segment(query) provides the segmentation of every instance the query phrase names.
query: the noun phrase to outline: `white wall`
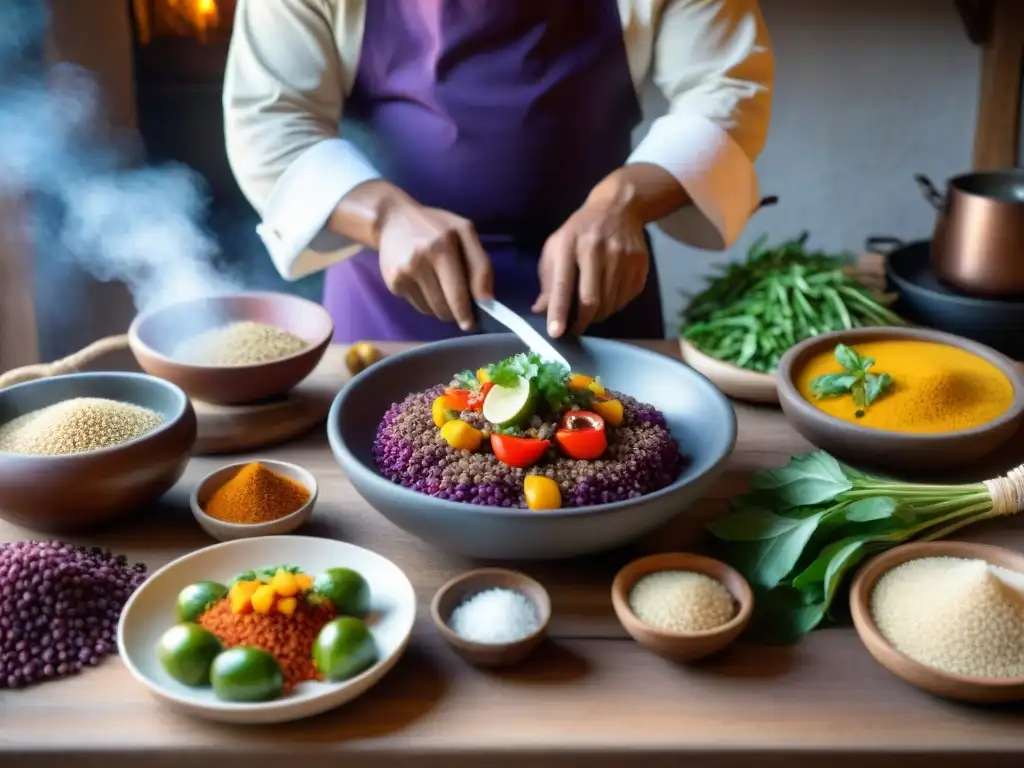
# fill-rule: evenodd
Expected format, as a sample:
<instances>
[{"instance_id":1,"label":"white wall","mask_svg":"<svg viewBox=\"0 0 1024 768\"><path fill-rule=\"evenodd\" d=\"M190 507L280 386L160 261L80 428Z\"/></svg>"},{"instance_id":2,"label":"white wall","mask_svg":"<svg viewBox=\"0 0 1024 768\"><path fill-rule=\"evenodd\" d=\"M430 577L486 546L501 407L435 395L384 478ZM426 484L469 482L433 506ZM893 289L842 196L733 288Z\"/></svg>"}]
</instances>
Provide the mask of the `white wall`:
<instances>
[{"instance_id":1,"label":"white wall","mask_svg":"<svg viewBox=\"0 0 1024 768\"><path fill-rule=\"evenodd\" d=\"M970 167L981 55L968 40L950 0L761 0L776 52L776 84L772 123L767 146L757 162L762 194L779 195L780 203L755 215L740 241L725 254L710 254L680 246L655 233L655 248L665 294L666 321L673 333L683 301L679 290L698 291L709 263L742 256L751 242L764 231L779 240L809 229L813 246L859 252L868 234L891 234L906 238L927 237L932 225L932 211L921 199L911 175L924 172L938 182ZM655 110L661 107L656 94L650 94L645 107Z\"/></svg>"}]
</instances>

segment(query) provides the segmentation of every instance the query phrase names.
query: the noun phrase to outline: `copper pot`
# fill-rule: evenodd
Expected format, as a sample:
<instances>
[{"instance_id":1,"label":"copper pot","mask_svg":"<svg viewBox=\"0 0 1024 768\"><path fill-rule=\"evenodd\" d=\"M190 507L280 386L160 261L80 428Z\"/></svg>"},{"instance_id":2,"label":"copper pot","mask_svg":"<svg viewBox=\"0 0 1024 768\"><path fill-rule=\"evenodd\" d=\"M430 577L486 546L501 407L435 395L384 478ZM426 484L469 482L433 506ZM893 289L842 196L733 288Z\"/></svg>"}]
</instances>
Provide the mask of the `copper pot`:
<instances>
[{"instance_id":1,"label":"copper pot","mask_svg":"<svg viewBox=\"0 0 1024 768\"><path fill-rule=\"evenodd\" d=\"M927 177L918 174L915 178L925 197L938 211L931 250L933 268L939 279L962 292L972 295L987 296L1024 295L1024 168L962 174L949 180L946 195L941 194Z\"/></svg>"}]
</instances>

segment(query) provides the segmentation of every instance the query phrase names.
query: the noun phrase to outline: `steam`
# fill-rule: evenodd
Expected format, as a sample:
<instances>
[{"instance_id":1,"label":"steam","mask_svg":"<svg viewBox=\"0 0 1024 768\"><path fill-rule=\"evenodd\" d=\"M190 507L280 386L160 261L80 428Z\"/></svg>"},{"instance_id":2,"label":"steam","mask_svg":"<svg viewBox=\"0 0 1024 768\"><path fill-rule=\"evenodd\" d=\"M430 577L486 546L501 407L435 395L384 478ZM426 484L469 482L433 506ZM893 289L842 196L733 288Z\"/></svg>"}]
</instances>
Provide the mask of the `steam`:
<instances>
[{"instance_id":1,"label":"steam","mask_svg":"<svg viewBox=\"0 0 1024 768\"><path fill-rule=\"evenodd\" d=\"M240 286L215 266L219 247L199 224L207 204L205 186L198 174L181 165L139 168L127 166L126 142L109 137L98 86L89 72L70 64L58 64L43 72L25 65L42 45L46 31L45 2L5 2L0 46L0 196L28 197L51 202L55 215L48 217L44 229L33 233L37 244L37 267L58 274L53 262L67 257L100 281L123 281L129 289L137 311L144 311L176 301L239 290Z\"/></svg>"}]
</instances>

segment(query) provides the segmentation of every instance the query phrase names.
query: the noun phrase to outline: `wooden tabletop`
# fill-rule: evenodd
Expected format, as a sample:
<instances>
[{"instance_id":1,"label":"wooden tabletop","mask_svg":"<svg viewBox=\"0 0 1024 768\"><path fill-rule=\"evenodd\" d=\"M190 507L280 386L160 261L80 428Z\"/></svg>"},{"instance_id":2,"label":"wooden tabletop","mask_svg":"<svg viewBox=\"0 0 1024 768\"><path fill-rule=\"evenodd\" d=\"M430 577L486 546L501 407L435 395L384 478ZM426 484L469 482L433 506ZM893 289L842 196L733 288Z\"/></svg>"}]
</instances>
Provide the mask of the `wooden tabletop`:
<instances>
[{"instance_id":1,"label":"wooden tabletop","mask_svg":"<svg viewBox=\"0 0 1024 768\"><path fill-rule=\"evenodd\" d=\"M940 701L905 685L871 660L850 627L820 630L793 647L761 647L743 642L698 667L676 667L653 656L627 638L612 611L609 593L613 573L630 559L646 552L700 548L703 522L723 511L726 499L745 488L749 471L784 464L790 455L810 449L776 410L737 405L740 438L728 469L712 494L672 525L627 550L573 562L517 565L546 584L553 599L552 639L520 667L506 672L484 672L465 665L439 642L426 610L435 589L474 562L438 551L390 525L357 495L331 457L322 428L297 442L259 453L300 463L315 472L321 494L308 534L336 537L374 550L397 562L414 582L421 607L409 652L386 679L362 698L336 711L297 724L237 728L193 720L159 706L114 657L79 677L16 691L0 691L0 766L101 766L111 768L211 765L233 757L245 768L279 767L289 758L303 768L346 765L473 766L750 766L891 765L1018 765L1024 754L1024 708L978 708ZM184 479L163 504L141 512L136 519L81 542L109 547L155 568L187 552L211 543L191 518L184 499L191 484L225 459L194 459ZM963 537L1024 549L1024 519L971 530ZM342 350L331 348L316 376L341 384ZM0 522L0 540L31 538L33 533ZM1013 457L1003 456L981 474L1000 471ZM667 354L677 354L674 341L653 345Z\"/></svg>"}]
</instances>

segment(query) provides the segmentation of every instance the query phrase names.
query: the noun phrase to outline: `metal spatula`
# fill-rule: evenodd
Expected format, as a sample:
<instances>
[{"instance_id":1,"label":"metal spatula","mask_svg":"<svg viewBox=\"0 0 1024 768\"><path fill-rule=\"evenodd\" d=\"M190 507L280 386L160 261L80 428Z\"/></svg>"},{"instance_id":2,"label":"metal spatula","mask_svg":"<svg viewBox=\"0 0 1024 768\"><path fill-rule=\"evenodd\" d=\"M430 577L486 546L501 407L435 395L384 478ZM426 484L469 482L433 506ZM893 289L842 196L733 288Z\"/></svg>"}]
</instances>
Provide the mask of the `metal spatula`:
<instances>
[{"instance_id":1,"label":"metal spatula","mask_svg":"<svg viewBox=\"0 0 1024 768\"><path fill-rule=\"evenodd\" d=\"M545 360L562 364L572 370L588 370L589 356L577 337L569 333L558 339L551 339L544 329L544 318L537 316L527 318L518 314L505 305L495 300L476 300L476 305L485 316L480 318L482 327L486 330L493 330L493 324L485 322L487 316L501 326L514 334L532 351ZM570 327L573 320L574 311L570 316Z\"/></svg>"}]
</instances>

